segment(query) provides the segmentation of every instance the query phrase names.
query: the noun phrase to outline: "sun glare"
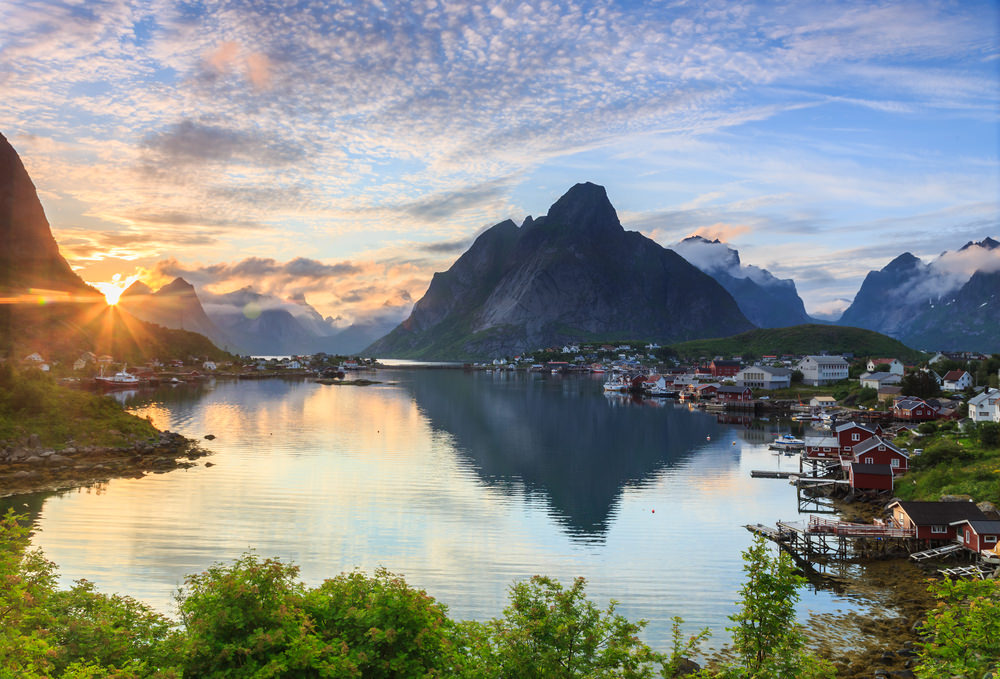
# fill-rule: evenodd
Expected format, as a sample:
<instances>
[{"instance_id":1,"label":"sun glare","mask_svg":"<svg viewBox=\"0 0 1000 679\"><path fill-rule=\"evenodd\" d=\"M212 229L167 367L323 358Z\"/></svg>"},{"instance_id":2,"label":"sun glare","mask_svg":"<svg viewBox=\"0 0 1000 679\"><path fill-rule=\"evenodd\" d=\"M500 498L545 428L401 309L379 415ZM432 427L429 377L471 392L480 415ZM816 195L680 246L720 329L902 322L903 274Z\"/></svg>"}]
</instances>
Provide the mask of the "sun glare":
<instances>
[{"instance_id":1,"label":"sun glare","mask_svg":"<svg viewBox=\"0 0 1000 679\"><path fill-rule=\"evenodd\" d=\"M91 284L104 294L107 304L111 306L118 304L121 294L139 277L135 276L124 277L120 274L113 274L111 282L95 282Z\"/></svg>"}]
</instances>

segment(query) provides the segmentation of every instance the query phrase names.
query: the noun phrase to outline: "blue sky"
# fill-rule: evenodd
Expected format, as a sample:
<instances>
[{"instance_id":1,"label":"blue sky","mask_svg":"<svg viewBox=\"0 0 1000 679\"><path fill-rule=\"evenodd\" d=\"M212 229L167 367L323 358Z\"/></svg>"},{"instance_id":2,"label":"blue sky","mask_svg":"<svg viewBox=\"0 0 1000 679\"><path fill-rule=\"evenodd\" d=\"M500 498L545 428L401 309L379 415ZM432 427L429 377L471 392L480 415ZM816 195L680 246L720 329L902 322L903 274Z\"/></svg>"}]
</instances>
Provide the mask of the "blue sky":
<instances>
[{"instance_id":1,"label":"blue sky","mask_svg":"<svg viewBox=\"0 0 1000 679\"><path fill-rule=\"evenodd\" d=\"M865 274L907 250L926 259L975 239L1000 236L1000 172L998 168L1000 93L1000 9L996 2L492 2L114 2L8 2L0 4L0 128L21 154L36 184L62 251L88 281L140 275L154 285L178 274L216 293L248 285L283 296L303 293L322 312L348 321L380 314L401 316L423 294L433 272L446 269L481 229L505 219L539 215L575 182L592 181L605 185L624 225L668 246L693 233L724 239L749 263L795 281L810 313L836 313L854 296Z\"/></svg>"}]
</instances>

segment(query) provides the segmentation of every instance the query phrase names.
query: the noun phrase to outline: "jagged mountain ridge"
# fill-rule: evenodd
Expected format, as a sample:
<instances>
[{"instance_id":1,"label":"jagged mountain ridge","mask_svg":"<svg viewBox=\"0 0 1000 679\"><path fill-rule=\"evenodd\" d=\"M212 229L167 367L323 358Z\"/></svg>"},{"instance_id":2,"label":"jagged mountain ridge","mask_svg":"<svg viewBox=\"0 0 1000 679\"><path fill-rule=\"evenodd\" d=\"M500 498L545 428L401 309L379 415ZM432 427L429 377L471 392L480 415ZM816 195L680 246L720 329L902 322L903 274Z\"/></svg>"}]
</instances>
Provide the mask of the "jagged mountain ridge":
<instances>
[{"instance_id":1,"label":"jagged mountain ridge","mask_svg":"<svg viewBox=\"0 0 1000 679\"><path fill-rule=\"evenodd\" d=\"M721 285L678 255L640 234L623 229L603 187L588 183L575 185L551 207L546 216L527 220L519 227L509 219L486 230L447 272L435 274L425 295L415 305L409 318L364 352L377 356L451 359L507 355L571 341L625 338L646 338L664 343L683 339L733 334L753 327Z\"/></svg>"},{"instance_id":2,"label":"jagged mountain ridge","mask_svg":"<svg viewBox=\"0 0 1000 679\"><path fill-rule=\"evenodd\" d=\"M766 270L755 267L744 267L741 262L739 252L717 239L709 240L699 236L690 236L671 248L717 281L733 296L744 315L758 327L769 328L808 324L817 322L806 313L802 299L798 295L794 281L787 279L779 279ZM695 248L702 249L701 256L696 256Z\"/></svg>"},{"instance_id":3,"label":"jagged mountain ridge","mask_svg":"<svg viewBox=\"0 0 1000 679\"><path fill-rule=\"evenodd\" d=\"M928 265L907 251L895 258L881 270L869 272L854 300L836 323L874 330L896 338L911 346L927 350L966 350L990 352L1000 352L1000 243L988 237L982 241L968 243L954 253L946 251ZM973 271L970 275L959 266L964 262L967 268L972 266L987 267Z\"/></svg>"}]
</instances>

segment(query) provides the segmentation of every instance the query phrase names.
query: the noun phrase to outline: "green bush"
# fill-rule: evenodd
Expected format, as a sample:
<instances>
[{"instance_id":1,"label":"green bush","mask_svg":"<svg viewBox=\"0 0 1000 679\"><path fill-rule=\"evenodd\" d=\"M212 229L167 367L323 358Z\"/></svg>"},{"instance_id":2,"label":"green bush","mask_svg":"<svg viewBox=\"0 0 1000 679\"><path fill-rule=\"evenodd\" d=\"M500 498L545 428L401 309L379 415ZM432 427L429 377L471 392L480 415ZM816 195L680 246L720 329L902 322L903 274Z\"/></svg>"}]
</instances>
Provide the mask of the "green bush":
<instances>
[{"instance_id":1,"label":"green bush","mask_svg":"<svg viewBox=\"0 0 1000 679\"><path fill-rule=\"evenodd\" d=\"M932 442L923 453L913 458L911 465L915 470L922 470L971 459L973 456L971 452L961 447L957 442L947 439L943 439Z\"/></svg>"},{"instance_id":2,"label":"green bush","mask_svg":"<svg viewBox=\"0 0 1000 679\"><path fill-rule=\"evenodd\" d=\"M919 433L927 435L928 434L932 434L936 432L938 428L937 422L932 421L927 421L919 424L917 429Z\"/></svg>"}]
</instances>

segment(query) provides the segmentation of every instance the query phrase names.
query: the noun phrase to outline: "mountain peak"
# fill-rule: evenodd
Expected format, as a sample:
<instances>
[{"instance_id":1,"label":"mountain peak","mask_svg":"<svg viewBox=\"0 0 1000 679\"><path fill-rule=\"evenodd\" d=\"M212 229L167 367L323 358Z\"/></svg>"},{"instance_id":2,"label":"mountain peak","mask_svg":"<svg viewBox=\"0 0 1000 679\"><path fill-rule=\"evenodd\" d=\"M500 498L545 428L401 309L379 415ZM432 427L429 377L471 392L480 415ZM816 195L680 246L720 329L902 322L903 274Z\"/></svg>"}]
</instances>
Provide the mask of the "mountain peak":
<instances>
[{"instance_id":1,"label":"mountain peak","mask_svg":"<svg viewBox=\"0 0 1000 679\"><path fill-rule=\"evenodd\" d=\"M194 291L194 286L181 277L177 277L167 285L158 290L157 294L176 294L192 292Z\"/></svg>"},{"instance_id":2,"label":"mountain peak","mask_svg":"<svg viewBox=\"0 0 1000 679\"><path fill-rule=\"evenodd\" d=\"M136 280L121 293L121 297L137 296L153 294L150 287L141 281Z\"/></svg>"},{"instance_id":3,"label":"mountain peak","mask_svg":"<svg viewBox=\"0 0 1000 679\"><path fill-rule=\"evenodd\" d=\"M992 250L1000 247L1000 242L997 241L990 237L986 237L983 241L977 242L973 242L971 241L965 244L959 251L963 251L973 247L980 247L988 250Z\"/></svg>"},{"instance_id":4,"label":"mountain peak","mask_svg":"<svg viewBox=\"0 0 1000 679\"><path fill-rule=\"evenodd\" d=\"M916 268L921 262L921 260L908 251L891 260L881 271L894 272L899 272L910 269Z\"/></svg>"},{"instance_id":5,"label":"mountain peak","mask_svg":"<svg viewBox=\"0 0 1000 679\"><path fill-rule=\"evenodd\" d=\"M588 232L608 230L623 231L616 212L609 199L604 187L588 182L576 184L571 188L551 206L544 220L548 226L561 225Z\"/></svg>"}]
</instances>

